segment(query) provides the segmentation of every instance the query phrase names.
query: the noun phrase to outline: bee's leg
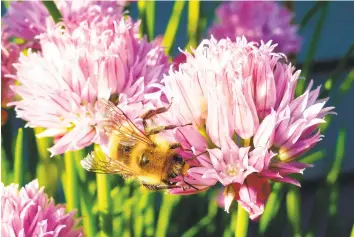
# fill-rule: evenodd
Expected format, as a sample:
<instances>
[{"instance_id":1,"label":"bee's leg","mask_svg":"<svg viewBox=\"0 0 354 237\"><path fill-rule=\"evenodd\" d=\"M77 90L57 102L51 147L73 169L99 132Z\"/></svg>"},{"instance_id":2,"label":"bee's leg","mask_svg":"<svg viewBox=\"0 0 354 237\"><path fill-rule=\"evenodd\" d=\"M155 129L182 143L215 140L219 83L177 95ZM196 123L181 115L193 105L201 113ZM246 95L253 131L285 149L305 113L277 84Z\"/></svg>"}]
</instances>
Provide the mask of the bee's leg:
<instances>
[{"instance_id":1,"label":"bee's leg","mask_svg":"<svg viewBox=\"0 0 354 237\"><path fill-rule=\"evenodd\" d=\"M199 191L199 189L194 186L186 181L185 180L184 176L182 174L182 179L184 183L193 188L194 188L194 189Z\"/></svg>"},{"instance_id":2,"label":"bee's leg","mask_svg":"<svg viewBox=\"0 0 354 237\"><path fill-rule=\"evenodd\" d=\"M143 121L142 121L145 129L147 126L146 120L151 118L157 115L165 112L168 111L172 104L172 99L171 101L167 107L161 107L156 109L152 109L147 111L142 115L139 117L141 117Z\"/></svg>"},{"instance_id":3,"label":"bee's leg","mask_svg":"<svg viewBox=\"0 0 354 237\"><path fill-rule=\"evenodd\" d=\"M187 123L189 124L179 125L174 125L158 126L148 129L146 127L145 132L148 135L152 135L157 134L166 130L170 130L178 127L183 127L189 125L191 125L191 123Z\"/></svg>"},{"instance_id":4,"label":"bee's leg","mask_svg":"<svg viewBox=\"0 0 354 237\"><path fill-rule=\"evenodd\" d=\"M143 183L142 184L143 186L152 191L157 191L169 189L176 188L177 186L173 184L159 185L154 185Z\"/></svg>"},{"instance_id":5,"label":"bee's leg","mask_svg":"<svg viewBox=\"0 0 354 237\"><path fill-rule=\"evenodd\" d=\"M171 150L179 148L182 148L182 145L179 143L173 143L169 145L169 149Z\"/></svg>"}]
</instances>

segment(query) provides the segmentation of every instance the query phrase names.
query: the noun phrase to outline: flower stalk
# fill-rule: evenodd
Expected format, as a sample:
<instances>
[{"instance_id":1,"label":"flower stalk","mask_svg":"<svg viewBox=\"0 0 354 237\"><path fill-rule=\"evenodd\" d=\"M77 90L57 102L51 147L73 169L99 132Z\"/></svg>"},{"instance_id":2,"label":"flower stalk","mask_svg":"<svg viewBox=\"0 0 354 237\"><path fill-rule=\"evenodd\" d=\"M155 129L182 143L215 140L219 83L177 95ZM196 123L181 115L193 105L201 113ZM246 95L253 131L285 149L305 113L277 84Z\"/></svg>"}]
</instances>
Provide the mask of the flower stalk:
<instances>
[{"instance_id":1,"label":"flower stalk","mask_svg":"<svg viewBox=\"0 0 354 237\"><path fill-rule=\"evenodd\" d=\"M235 237L247 237L249 219L249 215L247 211L243 208L241 204L238 204L237 215L236 225L235 232Z\"/></svg>"},{"instance_id":2,"label":"flower stalk","mask_svg":"<svg viewBox=\"0 0 354 237\"><path fill-rule=\"evenodd\" d=\"M65 168L66 174L65 183L66 189L66 193L67 211L71 211L74 209L78 209L80 203L79 198L80 196L78 192L78 187L79 189L78 183L78 179L76 171L75 162L75 156L74 152L66 152L64 155Z\"/></svg>"},{"instance_id":3,"label":"flower stalk","mask_svg":"<svg viewBox=\"0 0 354 237\"><path fill-rule=\"evenodd\" d=\"M54 2L55 1L46 0L42 0L43 4L47 9L53 19L54 22L57 23L62 19L62 16L59 10Z\"/></svg>"},{"instance_id":4,"label":"flower stalk","mask_svg":"<svg viewBox=\"0 0 354 237\"><path fill-rule=\"evenodd\" d=\"M105 174L96 174L97 194L97 198L98 208L99 218L100 236L103 237L107 237L112 236L112 227L111 223L112 217L110 212L112 205L111 207L111 203L110 190L111 190L109 176ZM103 155L102 151L98 145L95 145L95 150L97 155Z\"/></svg>"},{"instance_id":5,"label":"flower stalk","mask_svg":"<svg viewBox=\"0 0 354 237\"><path fill-rule=\"evenodd\" d=\"M158 220L156 232L156 237L160 237L167 236L168 232L168 227L172 212L173 208L177 203L180 199L180 198L181 197L172 195L165 194L163 195L162 206L161 204Z\"/></svg>"},{"instance_id":6,"label":"flower stalk","mask_svg":"<svg viewBox=\"0 0 354 237\"><path fill-rule=\"evenodd\" d=\"M182 15L185 5L185 1L180 1L176 0L174 4L171 17L170 18L164 34L162 45L165 47L165 51L168 55L170 54L174 44L178 28L179 27Z\"/></svg>"},{"instance_id":7,"label":"flower stalk","mask_svg":"<svg viewBox=\"0 0 354 237\"><path fill-rule=\"evenodd\" d=\"M293 236L298 237L302 236L301 231L301 202L300 193L299 189L294 187L290 187L288 192L287 193L286 198L286 202L288 219L292 228Z\"/></svg>"},{"instance_id":8,"label":"flower stalk","mask_svg":"<svg viewBox=\"0 0 354 237\"><path fill-rule=\"evenodd\" d=\"M14 172L14 183L18 183L21 188L24 184L24 167L23 160L24 162L23 155L23 135L23 129L19 127L15 145L15 149Z\"/></svg>"},{"instance_id":9,"label":"flower stalk","mask_svg":"<svg viewBox=\"0 0 354 237\"><path fill-rule=\"evenodd\" d=\"M198 28L200 9L200 2L199 0L195 0L193 1L189 1L188 4L188 20L187 31L188 39L187 50L190 47L196 48L198 44Z\"/></svg>"}]
</instances>

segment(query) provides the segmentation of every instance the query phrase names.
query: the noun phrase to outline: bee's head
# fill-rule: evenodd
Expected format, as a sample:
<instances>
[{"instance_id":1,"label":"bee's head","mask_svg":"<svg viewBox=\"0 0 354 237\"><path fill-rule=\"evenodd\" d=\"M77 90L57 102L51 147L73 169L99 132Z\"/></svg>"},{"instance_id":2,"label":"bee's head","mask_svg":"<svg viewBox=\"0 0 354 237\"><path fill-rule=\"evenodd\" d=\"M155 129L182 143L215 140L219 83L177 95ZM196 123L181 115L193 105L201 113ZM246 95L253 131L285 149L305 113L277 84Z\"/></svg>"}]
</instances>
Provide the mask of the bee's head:
<instances>
[{"instance_id":1,"label":"bee's head","mask_svg":"<svg viewBox=\"0 0 354 237\"><path fill-rule=\"evenodd\" d=\"M168 179L174 178L183 173L182 172L182 171L186 164L186 163L182 157L177 153L172 153L168 160L167 169Z\"/></svg>"}]
</instances>

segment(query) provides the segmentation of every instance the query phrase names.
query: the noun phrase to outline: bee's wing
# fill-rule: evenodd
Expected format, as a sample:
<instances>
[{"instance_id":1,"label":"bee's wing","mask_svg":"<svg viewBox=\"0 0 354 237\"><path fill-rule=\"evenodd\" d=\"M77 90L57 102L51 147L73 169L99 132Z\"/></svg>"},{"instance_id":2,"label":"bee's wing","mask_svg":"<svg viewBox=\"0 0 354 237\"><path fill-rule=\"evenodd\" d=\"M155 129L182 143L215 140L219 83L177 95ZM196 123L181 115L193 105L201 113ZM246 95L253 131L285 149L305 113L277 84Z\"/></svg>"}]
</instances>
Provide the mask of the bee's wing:
<instances>
[{"instance_id":1,"label":"bee's wing","mask_svg":"<svg viewBox=\"0 0 354 237\"><path fill-rule=\"evenodd\" d=\"M150 138L143 133L140 129L136 127L132 121L126 116L122 110L121 110L111 102L103 99L100 99L98 102L99 109L104 113L104 119L100 123L100 128L103 129L105 133L109 136L113 134L118 137L120 141L126 145L133 145L139 142L143 142L150 145L153 143Z\"/></svg>"},{"instance_id":2,"label":"bee's wing","mask_svg":"<svg viewBox=\"0 0 354 237\"><path fill-rule=\"evenodd\" d=\"M125 177L136 176L137 174L126 165L124 163L117 160L113 159L106 155L102 153L102 155L97 155L94 151L87 155L85 159L81 160L81 164L83 168L89 171L98 173L111 174L119 174Z\"/></svg>"}]
</instances>

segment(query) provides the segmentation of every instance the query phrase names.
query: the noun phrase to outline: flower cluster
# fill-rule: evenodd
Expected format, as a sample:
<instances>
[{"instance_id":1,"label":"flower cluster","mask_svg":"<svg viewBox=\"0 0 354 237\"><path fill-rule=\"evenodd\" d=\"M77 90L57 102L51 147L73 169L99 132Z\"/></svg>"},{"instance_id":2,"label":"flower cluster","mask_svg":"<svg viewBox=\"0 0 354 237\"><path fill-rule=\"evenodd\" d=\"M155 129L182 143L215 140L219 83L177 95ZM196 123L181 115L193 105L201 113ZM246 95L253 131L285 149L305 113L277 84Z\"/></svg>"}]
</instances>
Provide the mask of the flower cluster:
<instances>
[{"instance_id":1,"label":"flower cluster","mask_svg":"<svg viewBox=\"0 0 354 237\"><path fill-rule=\"evenodd\" d=\"M66 213L64 205L55 205L54 200L48 197L44 192L44 187L39 188L38 181L34 180L28 184L19 191L17 184L11 184L5 187L3 183L0 184L1 202L1 232L2 236L39 236L68 237L78 237L83 236L81 228L77 228L78 221L74 217L76 212L74 211Z\"/></svg>"},{"instance_id":2,"label":"flower cluster","mask_svg":"<svg viewBox=\"0 0 354 237\"><path fill-rule=\"evenodd\" d=\"M319 99L320 86L312 90L312 80L303 94L296 98L295 90L300 74L287 60L284 54L297 53L301 40L296 33L297 27L291 24L292 16L287 10L271 2L233 2L223 3L216 12L220 22L210 28L211 39L202 41L198 47L190 53L186 52L174 60L175 67L170 67L159 38L152 42L138 36L139 23L134 23L130 17L122 15L123 1L56 0L56 4L63 16L59 24L54 23L47 10L40 1L13 2L4 19L4 28L2 36L2 103L15 106L17 117L24 119L29 127L42 127L46 129L39 137L54 137L55 145L49 149L52 156L68 151L81 149L95 143L105 145L98 128L101 114L97 101L103 99L112 101L136 122L145 110L172 103L168 111L157 116L155 123L185 125L163 134L183 145L178 151L191 167L184 177L180 176L174 179L178 188L169 189L170 194L191 194L205 190L220 182L224 187L223 203L227 212L234 199L248 211L252 219L256 219L263 213L265 203L271 190L270 181L283 182L300 186L293 174L302 173L309 165L298 162L298 158L322 139L318 126L325 122L324 117L332 112L333 107L324 107L328 99ZM81 232L72 228L77 224L72 220L73 214L64 215L62 208L55 207L33 181L18 193L16 186L0 187L5 194L2 203L11 215L6 217L2 228L9 233L15 229L25 234L53 232L57 236L79 236ZM25 41L21 46L11 43L13 36ZM13 93L21 98L13 102ZM36 216L36 222L29 220L29 216ZM23 53L19 53L25 48L31 48ZM8 92L9 86L14 92Z\"/></svg>"},{"instance_id":3,"label":"flower cluster","mask_svg":"<svg viewBox=\"0 0 354 237\"><path fill-rule=\"evenodd\" d=\"M36 0L34 1L16 2L18 1L11 2L10 6L3 20L4 23L7 27L8 34L12 37L16 37L24 39L26 42L27 46L36 49L40 49L40 45L38 43L38 36L42 33L46 32L47 28L53 28L55 25L47 10L41 1ZM117 20L121 18L124 5L124 1L102 1L80 0L71 1L61 0L54 1L55 2L62 15L62 21L66 28L71 31L73 30L83 22L87 22L90 26L94 26L95 24L99 24L105 19Z\"/></svg>"},{"instance_id":4,"label":"flower cluster","mask_svg":"<svg viewBox=\"0 0 354 237\"><path fill-rule=\"evenodd\" d=\"M235 198L249 213L253 220L262 214L265 202L270 191L269 180L289 183L299 185L298 181L288 175L301 172L309 166L295 160L298 157L322 139L317 126L325 122L323 117L334 108L325 106L327 99L318 100L320 87L312 90L312 81L301 96L296 98L293 94L301 71L296 71L292 65L283 63L284 59L282 54L274 53L275 46L270 43L258 45L243 38L237 38L236 42L226 39L218 41L213 38L209 40L204 40L192 54L186 53L186 63L180 64L178 70L171 70L163 80L167 97L174 100L166 118L174 123L186 124L192 122L193 126L177 128L174 138L184 146L181 154L185 157L198 157L188 161L192 167L186 177L177 179L180 185L185 186L184 180L200 190L176 188L169 191L174 194L193 193L206 189L218 182L225 186L225 206L227 210Z\"/></svg>"},{"instance_id":5,"label":"flower cluster","mask_svg":"<svg viewBox=\"0 0 354 237\"><path fill-rule=\"evenodd\" d=\"M18 62L19 52L30 48L36 51L40 51L41 47L39 40L39 35L55 27L54 21L41 1L34 0L21 2L15 1L11 2L3 19L3 23L1 40L2 64L2 86L2 107L6 107L7 103L13 100L14 94L10 87L14 82L16 71L12 64ZM97 1L79 0L71 1L59 0L54 2L56 3L62 14L61 24L70 32L74 31L80 24L86 24L92 28L101 24L106 24L108 22L112 22L121 18L125 1ZM17 44L10 42L14 37L23 40L22 44ZM5 123L7 115L6 111L2 109L2 123ZM11 80L8 75L12 75ZM105 26L101 26L103 29Z\"/></svg>"},{"instance_id":6,"label":"flower cluster","mask_svg":"<svg viewBox=\"0 0 354 237\"><path fill-rule=\"evenodd\" d=\"M159 102L159 93L156 89L148 86L159 81L168 68L168 59L161 46L148 42L144 39L137 38L137 25L129 18L121 18L121 21L107 21L100 26L91 28L88 22L84 22L71 32L59 26L49 30L40 36L41 53L35 53L29 50L28 55L20 55L19 63L15 65L17 71L17 80L21 84L12 88L23 100L13 102L18 117L28 121L27 126L48 128L40 136L62 136L50 150L52 155L59 154L69 150L76 150L87 146L98 139L98 134L96 125L97 113L96 102L98 98L115 99L123 109L134 111L133 116L140 116L143 104L150 107Z\"/></svg>"},{"instance_id":7,"label":"flower cluster","mask_svg":"<svg viewBox=\"0 0 354 237\"><path fill-rule=\"evenodd\" d=\"M2 27L1 38L1 107L7 107L7 103L13 100L14 92L10 90L10 86L14 85L15 80L12 79L10 75L15 74L15 68L13 67L13 63L17 62L18 57L20 53L20 47L16 44L9 41L9 37L5 29ZM7 119L7 113L5 109L1 109L1 125L5 124Z\"/></svg>"},{"instance_id":8,"label":"flower cluster","mask_svg":"<svg viewBox=\"0 0 354 237\"><path fill-rule=\"evenodd\" d=\"M6 107L6 104L11 101L14 95L13 91L10 90L9 87L14 84L14 80L10 77L8 76L15 73L15 68L13 67L13 63L17 62L18 57L20 53L20 47L16 44L12 43L9 41L9 37L6 31L7 30L2 29L1 40L1 103L2 107Z\"/></svg>"},{"instance_id":9,"label":"flower cluster","mask_svg":"<svg viewBox=\"0 0 354 237\"><path fill-rule=\"evenodd\" d=\"M210 28L208 32L219 40L227 37L233 40L237 37L245 36L250 41L258 42L262 40L266 42L270 40L278 44L277 51L287 54L299 52L300 46L300 38L297 34L297 26L291 24L293 16L287 9L274 2L264 1L257 2L237 1L231 1L220 4L216 11L216 15L218 22L213 24Z\"/></svg>"}]
</instances>

